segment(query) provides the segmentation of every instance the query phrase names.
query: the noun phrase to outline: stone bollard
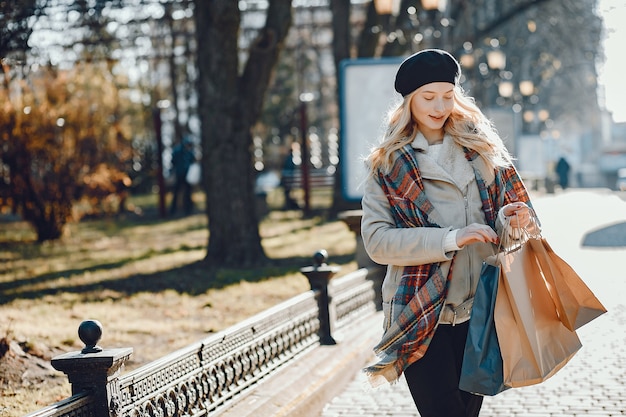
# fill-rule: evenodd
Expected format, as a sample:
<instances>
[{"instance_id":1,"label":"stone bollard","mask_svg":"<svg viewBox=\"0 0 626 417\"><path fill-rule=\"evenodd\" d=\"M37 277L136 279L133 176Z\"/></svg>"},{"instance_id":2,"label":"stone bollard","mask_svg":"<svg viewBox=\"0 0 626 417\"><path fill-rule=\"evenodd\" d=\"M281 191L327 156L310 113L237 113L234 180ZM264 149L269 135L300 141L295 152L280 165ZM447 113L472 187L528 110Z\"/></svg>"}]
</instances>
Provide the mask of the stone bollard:
<instances>
[{"instance_id":1,"label":"stone bollard","mask_svg":"<svg viewBox=\"0 0 626 417\"><path fill-rule=\"evenodd\" d=\"M308 279L311 289L315 291L319 291L318 303L320 324L320 343L324 345L334 345L336 342L332 335L335 320L334 311L331 307L332 298L329 293L328 289L329 281L340 269L339 267L332 267L327 265L326 262L328 255L326 251L322 249L316 252L313 256L313 266L301 268L300 270Z\"/></svg>"},{"instance_id":2,"label":"stone bollard","mask_svg":"<svg viewBox=\"0 0 626 417\"><path fill-rule=\"evenodd\" d=\"M367 253L364 246L361 234L361 228L362 210L350 210L339 213L339 219L343 221L348 226L349 230L355 233L356 243L356 248L355 255L358 268L370 268L379 265L373 262Z\"/></svg>"},{"instance_id":3,"label":"stone bollard","mask_svg":"<svg viewBox=\"0 0 626 417\"><path fill-rule=\"evenodd\" d=\"M95 417L110 417L109 407L116 408L112 401L113 393L111 389L111 382L117 379L122 368L132 354L133 348L103 349L97 345L102 335L102 326L97 320L86 320L81 323L78 330L79 337L86 347L79 351L70 352L54 357L51 362L54 368L66 374L72 386L72 395L91 390L96 400L95 411Z\"/></svg>"}]
</instances>

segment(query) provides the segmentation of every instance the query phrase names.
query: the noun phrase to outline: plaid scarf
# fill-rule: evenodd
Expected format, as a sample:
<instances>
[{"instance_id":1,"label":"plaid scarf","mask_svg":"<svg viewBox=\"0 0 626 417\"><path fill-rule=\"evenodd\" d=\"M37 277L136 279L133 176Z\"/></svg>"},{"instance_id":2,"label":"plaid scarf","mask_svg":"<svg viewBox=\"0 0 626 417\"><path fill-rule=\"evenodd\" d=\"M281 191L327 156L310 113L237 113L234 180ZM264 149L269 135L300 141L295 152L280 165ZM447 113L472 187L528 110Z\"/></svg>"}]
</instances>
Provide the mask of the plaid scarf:
<instances>
[{"instance_id":1,"label":"plaid scarf","mask_svg":"<svg viewBox=\"0 0 626 417\"><path fill-rule=\"evenodd\" d=\"M392 322L386 330L380 342L374 347L374 351L379 359L377 363L364 369L375 386L379 384L375 381L381 376L390 382L396 381L407 366L423 357L433 337L446 297L450 273L454 263L454 257L448 275L444 276L439 263L424 264L404 267L399 286L391 302L391 314ZM378 173L379 182L388 200L397 228L420 227L441 227L428 219L434 207L425 194L421 176L414 150L409 144L397 151L394 165L388 174ZM498 211L502 207L510 202L523 201L530 205L530 201L522 181L513 166L498 168L495 172L493 183L487 184L473 161L479 157L478 153L464 148L466 158L473 167L486 221L494 230Z\"/></svg>"}]
</instances>

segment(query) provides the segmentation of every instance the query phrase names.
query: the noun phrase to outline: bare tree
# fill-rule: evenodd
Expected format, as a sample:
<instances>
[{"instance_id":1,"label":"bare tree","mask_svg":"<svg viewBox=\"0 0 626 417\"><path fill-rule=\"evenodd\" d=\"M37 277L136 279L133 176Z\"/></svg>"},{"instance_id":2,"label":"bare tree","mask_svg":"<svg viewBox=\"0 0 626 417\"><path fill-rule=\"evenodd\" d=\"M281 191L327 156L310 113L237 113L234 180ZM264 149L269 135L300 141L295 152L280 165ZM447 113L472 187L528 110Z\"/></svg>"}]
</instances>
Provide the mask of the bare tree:
<instances>
[{"instance_id":1,"label":"bare tree","mask_svg":"<svg viewBox=\"0 0 626 417\"><path fill-rule=\"evenodd\" d=\"M259 215L255 209L256 201L254 190L255 175L251 149L251 128L259 118L265 94L291 23L291 0L269 0L265 24L259 32L256 40L249 49L246 63L240 62L241 54L238 43L241 17L237 2L230 0L215 0L210 2L196 0L195 13L198 51L197 56L199 75L199 112L202 129L203 158L202 162L207 214L209 221L209 238L206 260L211 264L234 267L248 267L261 264L266 260L259 233Z\"/></svg>"},{"instance_id":2,"label":"bare tree","mask_svg":"<svg viewBox=\"0 0 626 417\"><path fill-rule=\"evenodd\" d=\"M159 91L161 85L148 85L156 99L169 98L174 112L178 113L178 99L192 88L182 85L197 81L198 112L202 127L203 167L210 237L207 246L207 259L219 266L248 266L266 261L258 230L260 216L256 211L254 155L251 128L259 121L268 88L292 20L292 0L270 0L265 11L266 18L252 44L242 44L244 30L240 5L246 3L229 0L185 2L161 2L150 0L131 2L117 0L113 2L95 2L96 13L102 7L136 7L135 19L121 26L127 31L126 38L106 35L105 21L98 12L84 22L93 36L85 41L90 60L95 56L109 56L106 48L98 49L99 42L114 45L119 51L137 47L133 39L150 37L153 45L174 45L181 42L188 48L185 57L195 55L198 73L189 78L184 77L187 60L182 57L174 63L173 49L153 50L143 57L144 50L129 53L137 59L157 63L168 60L170 73L160 70L159 75L170 76L169 91ZM391 18L377 15L373 2L357 6L349 0L328 0L333 19L333 55L337 71L343 58L404 55L428 45L443 47L460 56L469 41L476 49L485 48L484 41L495 37L508 55L511 68L505 68L516 77L527 76L520 71L526 64L540 89L540 100L559 100L553 114L576 110L571 94L586 98L588 104L595 98L592 83L581 89L582 82L593 69L598 31L590 12L596 0L569 0L562 2L535 0L449 2L445 13L436 15L421 9L421 1L401 0L400 15ZM156 17L139 13L142 5L157 3L166 9L165 17L156 23L162 30L148 35L139 29L152 22ZM337 212L352 206L342 201L341 181L336 181L333 211ZM175 11L180 16L180 9L193 10L195 25L172 20ZM364 10L364 22L360 30L353 24L355 6ZM81 5L67 0L40 0L39 6L51 2L76 9ZM273 109L289 126L294 111ZM524 28L532 20L539 26L535 33L524 33ZM185 121L176 114L175 129L177 138ZM188 102L195 104L195 96L189 92ZM187 41L194 30L197 42ZM566 31L573 27L577 29L574 37ZM494 85L481 84L480 88L494 89ZM433 36L438 32L446 32L444 37ZM429 42L414 43L420 38ZM579 73L580 67L589 69Z\"/></svg>"}]
</instances>

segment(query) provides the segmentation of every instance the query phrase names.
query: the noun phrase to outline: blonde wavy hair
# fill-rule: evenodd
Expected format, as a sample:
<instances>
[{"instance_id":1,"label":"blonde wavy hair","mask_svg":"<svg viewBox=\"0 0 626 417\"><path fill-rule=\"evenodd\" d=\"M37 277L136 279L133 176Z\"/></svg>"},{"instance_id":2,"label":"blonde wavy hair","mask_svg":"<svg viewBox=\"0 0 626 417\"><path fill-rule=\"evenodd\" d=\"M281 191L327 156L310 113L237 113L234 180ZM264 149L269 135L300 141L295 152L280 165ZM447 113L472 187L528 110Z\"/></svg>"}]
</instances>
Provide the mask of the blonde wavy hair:
<instances>
[{"instance_id":1,"label":"blonde wavy hair","mask_svg":"<svg viewBox=\"0 0 626 417\"><path fill-rule=\"evenodd\" d=\"M477 152L491 169L511 165L512 158L492 123L481 111L475 103L474 98L467 95L460 86L456 85L454 89L454 107L444 126L445 133L451 136L458 145ZM410 103L417 90L405 97L398 107L392 110L388 116L388 125L382 142L372 150L366 160L371 175L376 175L379 170L386 173L390 171L393 162L392 157L393 152L412 142L419 130L418 126L412 116Z\"/></svg>"}]
</instances>

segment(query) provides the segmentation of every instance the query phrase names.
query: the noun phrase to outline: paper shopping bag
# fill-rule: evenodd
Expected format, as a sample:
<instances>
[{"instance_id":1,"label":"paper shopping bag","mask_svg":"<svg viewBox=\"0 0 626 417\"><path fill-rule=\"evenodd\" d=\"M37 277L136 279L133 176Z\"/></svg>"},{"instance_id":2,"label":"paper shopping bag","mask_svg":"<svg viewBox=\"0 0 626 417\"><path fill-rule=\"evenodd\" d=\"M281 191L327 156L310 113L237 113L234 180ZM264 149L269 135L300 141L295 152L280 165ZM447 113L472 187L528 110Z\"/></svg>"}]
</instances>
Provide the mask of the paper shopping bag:
<instances>
[{"instance_id":1,"label":"paper shopping bag","mask_svg":"<svg viewBox=\"0 0 626 417\"><path fill-rule=\"evenodd\" d=\"M465 347L459 384L460 390L483 395L495 395L509 388L504 384L503 375L503 364L494 321L494 312L500 272L500 267L484 262L476 289Z\"/></svg>"},{"instance_id":2,"label":"paper shopping bag","mask_svg":"<svg viewBox=\"0 0 626 417\"><path fill-rule=\"evenodd\" d=\"M556 254L544 238L530 239L529 242L539 261L551 295L554 301L561 320L569 330L575 330L607 312L606 308L602 304L572 267Z\"/></svg>"},{"instance_id":3,"label":"paper shopping bag","mask_svg":"<svg viewBox=\"0 0 626 417\"><path fill-rule=\"evenodd\" d=\"M567 363L581 347L581 343L576 333L565 326L559 319L556 308L531 245L527 242L515 250L499 254L501 272L495 308L495 325L503 361L504 383L512 387L519 387L537 384L551 377Z\"/></svg>"}]
</instances>

